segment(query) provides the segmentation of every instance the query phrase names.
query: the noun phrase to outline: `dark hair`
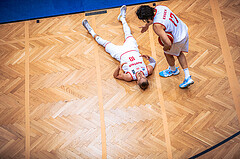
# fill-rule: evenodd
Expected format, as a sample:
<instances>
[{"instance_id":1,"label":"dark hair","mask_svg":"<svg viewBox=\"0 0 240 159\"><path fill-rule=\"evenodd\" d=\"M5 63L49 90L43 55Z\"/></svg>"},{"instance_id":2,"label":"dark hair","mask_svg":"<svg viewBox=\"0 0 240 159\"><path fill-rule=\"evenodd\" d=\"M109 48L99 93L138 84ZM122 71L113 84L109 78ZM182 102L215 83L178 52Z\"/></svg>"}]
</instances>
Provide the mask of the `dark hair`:
<instances>
[{"instance_id":1,"label":"dark hair","mask_svg":"<svg viewBox=\"0 0 240 159\"><path fill-rule=\"evenodd\" d=\"M139 83L140 88L144 90L147 89L147 88L149 84L147 79L145 82Z\"/></svg>"},{"instance_id":2,"label":"dark hair","mask_svg":"<svg viewBox=\"0 0 240 159\"><path fill-rule=\"evenodd\" d=\"M139 7L136 12L137 15L140 20L149 20L149 19L153 20L154 16L154 8L151 7L147 5L143 5Z\"/></svg>"}]
</instances>

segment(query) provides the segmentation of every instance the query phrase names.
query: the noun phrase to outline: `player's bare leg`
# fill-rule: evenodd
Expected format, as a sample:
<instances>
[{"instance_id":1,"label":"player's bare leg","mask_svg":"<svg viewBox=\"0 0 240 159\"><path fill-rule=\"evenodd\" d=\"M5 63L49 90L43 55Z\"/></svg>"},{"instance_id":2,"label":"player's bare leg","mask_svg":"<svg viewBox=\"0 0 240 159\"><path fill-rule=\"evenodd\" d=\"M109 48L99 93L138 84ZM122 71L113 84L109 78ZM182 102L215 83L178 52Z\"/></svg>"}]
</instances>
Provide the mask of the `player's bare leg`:
<instances>
[{"instance_id":1,"label":"player's bare leg","mask_svg":"<svg viewBox=\"0 0 240 159\"><path fill-rule=\"evenodd\" d=\"M177 57L182 68L183 68L185 76L184 82L178 86L181 88L186 88L195 82L191 79L191 78L188 67L187 61L185 56L183 52L180 52L180 55Z\"/></svg>"},{"instance_id":2,"label":"player's bare leg","mask_svg":"<svg viewBox=\"0 0 240 159\"><path fill-rule=\"evenodd\" d=\"M178 67L177 69L175 66L175 57L174 59L173 55L171 55L164 53L164 54L169 65L169 68L160 72L159 73L160 76L163 77L169 77L173 75L178 75L179 73Z\"/></svg>"},{"instance_id":3,"label":"player's bare leg","mask_svg":"<svg viewBox=\"0 0 240 159\"><path fill-rule=\"evenodd\" d=\"M171 66L175 66L175 57L174 59L173 55L171 55L164 53L164 54L169 65L171 68Z\"/></svg>"},{"instance_id":4,"label":"player's bare leg","mask_svg":"<svg viewBox=\"0 0 240 159\"><path fill-rule=\"evenodd\" d=\"M188 67L188 66L186 58L183 52L180 52L180 55L178 56L177 57L182 68L183 69L189 68Z\"/></svg>"}]
</instances>

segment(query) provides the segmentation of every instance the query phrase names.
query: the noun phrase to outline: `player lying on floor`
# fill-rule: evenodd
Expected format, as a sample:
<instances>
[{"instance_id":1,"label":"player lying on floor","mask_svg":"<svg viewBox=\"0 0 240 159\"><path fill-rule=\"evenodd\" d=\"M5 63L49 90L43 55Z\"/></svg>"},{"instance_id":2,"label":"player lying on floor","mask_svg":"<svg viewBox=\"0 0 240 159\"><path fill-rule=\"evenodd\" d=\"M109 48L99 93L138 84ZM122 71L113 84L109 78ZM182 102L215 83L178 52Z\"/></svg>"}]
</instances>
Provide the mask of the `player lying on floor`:
<instances>
[{"instance_id":1,"label":"player lying on floor","mask_svg":"<svg viewBox=\"0 0 240 159\"><path fill-rule=\"evenodd\" d=\"M114 58L120 62L120 64L116 70L115 71L113 75L116 79L118 79L126 81L131 81L136 80L141 89L146 90L149 84L147 77L146 79L146 77L152 74L155 66L156 62L153 58L147 55L141 55L139 52L138 46L135 39L133 37L131 33L131 31L125 19L126 15L126 7L127 6L123 5L120 10L120 13L118 17L118 20L122 22L123 26L123 30L125 34L125 41L123 45L121 46L112 44L112 43L108 41L103 39L95 33L93 29L91 27L86 19L82 20L82 24L98 43L104 47L107 53L108 53ZM143 57L149 60L150 64L146 66L143 60Z\"/></svg>"}]
</instances>

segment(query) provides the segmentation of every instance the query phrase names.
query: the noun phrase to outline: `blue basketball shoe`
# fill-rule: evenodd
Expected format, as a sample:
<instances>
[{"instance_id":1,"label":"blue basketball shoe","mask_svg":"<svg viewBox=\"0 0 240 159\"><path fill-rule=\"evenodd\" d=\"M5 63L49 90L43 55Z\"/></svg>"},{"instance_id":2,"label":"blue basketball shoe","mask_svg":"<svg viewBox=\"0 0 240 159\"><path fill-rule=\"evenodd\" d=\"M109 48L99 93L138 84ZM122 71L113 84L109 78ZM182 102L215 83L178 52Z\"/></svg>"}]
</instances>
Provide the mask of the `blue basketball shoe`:
<instances>
[{"instance_id":1,"label":"blue basketball shoe","mask_svg":"<svg viewBox=\"0 0 240 159\"><path fill-rule=\"evenodd\" d=\"M174 71L171 70L170 67L169 68L160 72L159 73L160 76L163 77L169 77L173 75L178 75L179 73L179 69L178 68L180 67L176 67L176 70Z\"/></svg>"},{"instance_id":2,"label":"blue basketball shoe","mask_svg":"<svg viewBox=\"0 0 240 159\"><path fill-rule=\"evenodd\" d=\"M183 83L178 86L183 89L185 88L187 88L191 85L195 83L194 82L191 77L190 75L186 80L185 78Z\"/></svg>"}]
</instances>

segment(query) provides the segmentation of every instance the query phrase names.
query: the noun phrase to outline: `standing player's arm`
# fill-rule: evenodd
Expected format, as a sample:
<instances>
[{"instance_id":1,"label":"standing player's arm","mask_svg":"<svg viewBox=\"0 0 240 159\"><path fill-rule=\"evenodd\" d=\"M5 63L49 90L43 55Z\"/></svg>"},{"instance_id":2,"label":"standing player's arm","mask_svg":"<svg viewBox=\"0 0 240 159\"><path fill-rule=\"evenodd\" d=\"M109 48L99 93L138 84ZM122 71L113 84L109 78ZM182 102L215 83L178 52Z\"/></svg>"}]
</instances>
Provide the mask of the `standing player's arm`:
<instances>
[{"instance_id":1,"label":"standing player's arm","mask_svg":"<svg viewBox=\"0 0 240 159\"><path fill-rule=\"evenodd\" d=\"M143 33L147 31L149 27L152 23L153 22L148 22L150 23L146 23L145 26L139 27L140 29L141 27L141 33Z\"/></svg>"},{"instance_id":2,"label":"standing player's arm","mask_svg":"<svg viewBox=\"0 0 240 159\"><path fill-rule=\"evenodd\" d=\"M123 73L120 73L121 68L120 67L119 65L116 70L115 70L113 75L114 77L114 78L126 81L132 81L132 79L131 75Z\"/></svg>"},{"instance_id":3,"label":"standing player's arm","mask_svg":"<svg viewBox=\"0 0 240 159\"><path fill-rule=\"evenodd\" d=\"M166 30L165 26L162 25L157 23L158 24L155 24L154 23L153 28L155 32L162 40L164 44L163 50L165 51L169 51L171 48L172 44L167 35L165 32L165 28Z\"/></svg>"}]
</instances>

